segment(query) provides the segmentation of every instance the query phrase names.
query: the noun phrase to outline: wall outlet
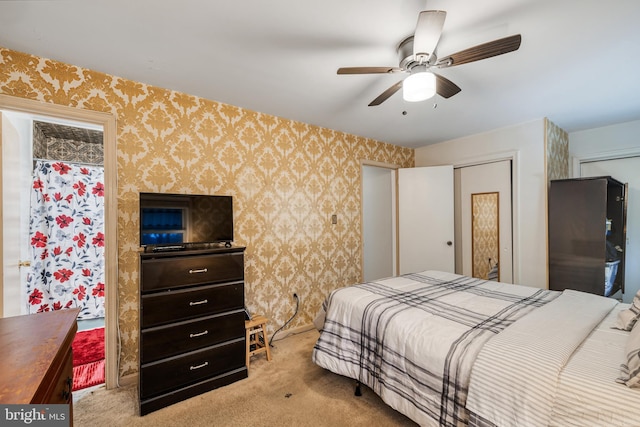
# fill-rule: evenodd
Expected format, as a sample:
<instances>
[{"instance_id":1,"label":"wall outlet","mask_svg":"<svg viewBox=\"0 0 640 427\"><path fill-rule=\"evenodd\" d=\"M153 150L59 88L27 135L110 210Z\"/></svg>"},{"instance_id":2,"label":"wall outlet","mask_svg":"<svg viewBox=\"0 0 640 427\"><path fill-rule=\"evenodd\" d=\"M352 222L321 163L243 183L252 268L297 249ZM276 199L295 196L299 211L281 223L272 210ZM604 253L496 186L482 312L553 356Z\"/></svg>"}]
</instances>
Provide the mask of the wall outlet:
<instances>
[{"instance_id":1,"label":"wall outlet","mask_svg":"<svg viewBox=\"0 0 640 427\"><path fill-rule=\"evenodd\" d=\"M337 215L335 214L334 213L331 217L331 223L335 225L336 223L337 225Z\"/></svg>"}]
</instances>

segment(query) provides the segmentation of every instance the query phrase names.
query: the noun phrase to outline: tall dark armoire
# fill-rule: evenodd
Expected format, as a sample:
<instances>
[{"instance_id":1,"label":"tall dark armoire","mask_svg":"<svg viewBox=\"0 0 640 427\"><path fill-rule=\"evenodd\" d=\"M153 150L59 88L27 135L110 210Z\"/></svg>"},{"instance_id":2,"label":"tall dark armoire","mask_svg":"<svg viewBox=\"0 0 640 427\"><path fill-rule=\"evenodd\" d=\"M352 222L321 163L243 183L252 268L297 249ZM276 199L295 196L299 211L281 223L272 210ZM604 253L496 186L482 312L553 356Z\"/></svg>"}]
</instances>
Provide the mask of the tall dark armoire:
<instances>
[{"instance_id":1,"label":"tall dark armoire","mask_svg":"<svg viewBox=\"0 0 640 427\"><path fill-rule=\"evenodd\" d=\"M626 225L627 185L609 176L602 177L554 180L550 184L548 207L549 211L548 249L549 257L549 289L556 290L572 289L610 297L619 290L624 292Z\"/></svg>"}]
</instances>

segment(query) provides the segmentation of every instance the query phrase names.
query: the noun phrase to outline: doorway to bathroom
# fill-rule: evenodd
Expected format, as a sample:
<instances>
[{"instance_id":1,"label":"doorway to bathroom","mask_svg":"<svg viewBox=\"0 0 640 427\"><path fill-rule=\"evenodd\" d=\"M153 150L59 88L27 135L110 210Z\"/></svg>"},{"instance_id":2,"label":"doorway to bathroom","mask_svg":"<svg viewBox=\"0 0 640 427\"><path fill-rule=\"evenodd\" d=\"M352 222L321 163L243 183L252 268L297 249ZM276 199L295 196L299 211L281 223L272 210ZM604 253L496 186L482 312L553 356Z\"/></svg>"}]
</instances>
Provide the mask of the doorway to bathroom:
<instances>
[{"instance_id":1,"label":"doorway to bathroom","mask_svg":"<svg viewBox=\"0 0 640 427\"><path fill-rule=\"evenodd\" d=\"M111 114L82 110L0 95L0 113L2 117L2 207L3 239L0 247L2 279L0 283L0 316L5 317L29 313L31 309L38 310L56 309L69 303L64 294L73 295L78 299L70 304L82 303L79 330L104 327L105 378L107 389L118 385L118 339L116 287L117 268L115 174L115 119ZM84 149L77 143L59 145L61 139L78 140L73 138L56 137L45 154L32 146L34 134L51 132L60 126L66 126L84 134L103 133L103 144L91 148L93 159L77 158ZM34 226L31 199L39 196L46 202L58 202L63 208L65 204L75 204L71 212L56 212L38 221L60 227L45 239L59 243L45 250L39 238L46 234ZM92 259L93 265L81 267L78 261L69 265L55 264L70 256L77 251L81 258ZM32 291L46 278L51 279L48 300L37 301L40 294ZM76 194L92 194L94 201L76 202L62 189L68 183ZM99 215L91 210L90 203L103 199L102 210L104 225L97 225ZM8 116L28 117L27 125L12 126ZM52 270L36 270L46 262L56 267ZM43 130L33 126L34 122L40 122L51 128ZM46 205L34 208L46 211L54 208ZM35 258L30 255L35 248L41 250ZM38 193L35 187L52 186ZM29 143L18 143L25 134ZM63 237L70 237L72 243L63 243ZM93 164L98 157L103 161L103 165ZM79 212L85 213L77 219L71 216ZM29 289L26 282L33 283ZM73 287L65 286L73 282Z\"/></svg>"}]
</instances>

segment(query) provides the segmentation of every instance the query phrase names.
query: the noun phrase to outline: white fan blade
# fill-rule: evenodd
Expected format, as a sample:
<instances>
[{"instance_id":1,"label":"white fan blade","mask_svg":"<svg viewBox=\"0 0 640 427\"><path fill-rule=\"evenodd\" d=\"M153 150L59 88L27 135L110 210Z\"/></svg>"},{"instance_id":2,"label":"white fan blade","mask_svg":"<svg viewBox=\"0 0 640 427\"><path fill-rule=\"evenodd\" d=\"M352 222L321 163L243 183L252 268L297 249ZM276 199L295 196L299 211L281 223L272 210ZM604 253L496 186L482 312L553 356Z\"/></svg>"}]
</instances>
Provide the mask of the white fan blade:
<instances>
[{"instance_id":1,"label":"white fan blade","mask_svg":"<svg viewBox=\"0 0 640 427\"><path fill-rule=\"evenodd\" d=\"M414 58L418 61L423 62L427 60L432 55L435 50L441 35L446 15L445 11L431 10L433 11L424 11L420 12L414 36L413 47Z\"/></svg>"}]
</instances>

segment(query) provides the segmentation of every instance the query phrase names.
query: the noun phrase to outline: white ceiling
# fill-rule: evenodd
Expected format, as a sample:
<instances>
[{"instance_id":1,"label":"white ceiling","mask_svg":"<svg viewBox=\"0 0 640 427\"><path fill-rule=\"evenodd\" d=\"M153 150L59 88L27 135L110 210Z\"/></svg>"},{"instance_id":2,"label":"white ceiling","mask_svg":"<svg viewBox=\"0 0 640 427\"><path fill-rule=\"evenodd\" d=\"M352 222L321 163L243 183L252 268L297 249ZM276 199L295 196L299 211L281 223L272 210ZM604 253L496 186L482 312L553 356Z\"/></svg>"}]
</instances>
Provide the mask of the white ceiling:
<instances>
[{"instance_id":1,"label":"white ceiling","mask_svg":"<svg viewBox=\"0 0 640 427\"><path fill-rule=\"evenodd\" d=\"M640 119L640 0L547 0L291 0L245 1L213 0L84 0L30 1L0 1L0 46L258 111L408 147L417 147L545 117L569 132ZM523 43L517 52L437 71L461 87L463 91L449 99L437 97L421 103L404 102L400 91L378 107L367 107L368 103L406 74L370 75L336 75L337 68L351 66L398 66L396 48L400 41L414 32L419 10L440 9L448 12L437 54L441 57L478 44L519 33Z\"/></svg>"}]
</instances>

